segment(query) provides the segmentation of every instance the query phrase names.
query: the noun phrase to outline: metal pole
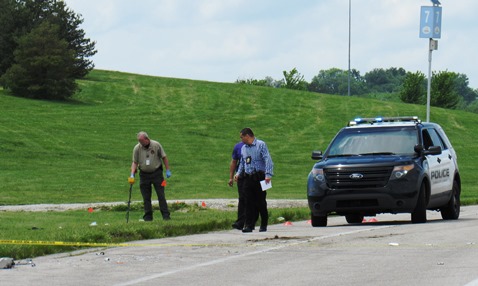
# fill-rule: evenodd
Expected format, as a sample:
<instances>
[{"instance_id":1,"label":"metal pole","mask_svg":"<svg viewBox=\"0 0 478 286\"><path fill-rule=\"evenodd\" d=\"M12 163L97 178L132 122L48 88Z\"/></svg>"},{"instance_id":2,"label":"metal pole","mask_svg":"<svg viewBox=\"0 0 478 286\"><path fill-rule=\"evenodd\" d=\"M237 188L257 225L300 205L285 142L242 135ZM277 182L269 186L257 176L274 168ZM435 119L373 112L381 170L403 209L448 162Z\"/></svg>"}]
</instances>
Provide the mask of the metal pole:
<instances>
[{"instance_id":1,"label":"metal pole","mask_svg":"<svg viewBox=\"0 0 478 286\"><path fill-rule=\"evenodd\" d=\"M429 44L429 54L428 59L429 63L428 72L427 94L427 107L426 122L430 122L430 111L431 93L431 80L432 74L431 70L432 64L432 51L433 51L432 47L432 43L433 39L431 38L430 37Z\"/></svg>"},{"instance_id":2,"label":"metal pole","mask_svg":"<svg viewBox=\"0 0 478 286\"><path fill-rule=\"evenodd\" d=\"M350 54L351 48L351 0L349 0L349 34L348 53L348 96L351 96L351 62L350 57L351 59L351 52Z\"/></svg>"},{"instance_id":3,"label":"metal pole","mask_svg":"<svg viewBox=\"0 0 478 286\"><path fill-rule=\"evenodd\" d=\"M131 203L132 189L133 184L130 184L129 194L129 198L127 204L126 223L127 222L128 224L129 220L130 207Z\"/></svg>"}]
</instances>

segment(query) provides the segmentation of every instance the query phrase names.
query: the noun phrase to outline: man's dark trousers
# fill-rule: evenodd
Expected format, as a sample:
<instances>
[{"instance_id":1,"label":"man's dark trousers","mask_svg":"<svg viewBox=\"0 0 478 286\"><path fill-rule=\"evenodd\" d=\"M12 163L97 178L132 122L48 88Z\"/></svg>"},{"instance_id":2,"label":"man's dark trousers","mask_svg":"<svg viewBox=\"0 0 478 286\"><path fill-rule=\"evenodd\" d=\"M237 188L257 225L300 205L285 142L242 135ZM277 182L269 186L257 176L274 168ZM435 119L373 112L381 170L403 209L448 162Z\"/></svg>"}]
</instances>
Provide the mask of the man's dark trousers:
<instances>
[{"instance_id":1,"label":"man's dark trousers","mask_svg":"<svg viewBox=\"0 0 478 286\"><path fill-rule=\"evenodd\" d=\"M160 210L162 214L163 219L170 219L170 214L166 200L165 195L164 188L161 183L164 181L163 172L162 168L158 168L157 170L151 173L140 172L140 188L143 199L144 207L144 214L143 218L145 221L149 221L153 220L153 211L151 199L152 193L152 186L154 186L158 199Z\"/></svg>"},{"instance_id":2,"label":"man's dark trousers","mask_svg":"<svg viewBox=\"0 0 478 286\"><path fill-rule=\"evenodd\" d=\"M268 216L267 203L266 198L267 192L262 190L260 183L265 178L264 174L257 173L252 175L246 175L244 179L244 190L246 201L246 216L245 227L253 229L259 213L261 217L261 227L267 227L268 223Z\"/></svg>"},{"instance_id":3,"label":"man's dark trousers","mask_svg":"<svg viewBox=\"0 0 478 286\"><path fill-rule=\"evenodd\" d=\"M245 196L244 185L244 177L240 176L237 181L238 195L238 210L237 219L235 223L238 226L242 228L243 227L245 223L246 213L246 204L245 200L246 200Z\"/></svg>"}]
</instances>

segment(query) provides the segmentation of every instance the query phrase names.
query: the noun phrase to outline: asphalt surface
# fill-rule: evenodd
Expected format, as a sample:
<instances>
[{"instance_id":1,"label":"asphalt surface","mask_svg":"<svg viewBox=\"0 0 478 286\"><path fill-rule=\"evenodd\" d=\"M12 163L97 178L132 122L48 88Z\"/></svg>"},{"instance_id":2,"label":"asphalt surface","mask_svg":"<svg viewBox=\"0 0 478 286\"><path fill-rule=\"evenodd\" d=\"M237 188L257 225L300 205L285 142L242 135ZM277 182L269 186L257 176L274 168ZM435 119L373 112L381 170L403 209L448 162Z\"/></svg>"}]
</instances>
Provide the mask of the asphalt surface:
<instances>
[{"instance_id":1,"label":"asphalt surface","mask_svg":"<svg viewBox=\"0 0 478 286\"><path fill-rule=\"evenodd\" d=\"M306 221L270 225L267 232L244 233L234 230L171 238L135 242L122 247L93 248L76 252L35 258L31 261L20 261L14 268L0 271L1 285L212 285L464 285L469 286L478 285L478 206L462 207L460 219L455 221L444 221L438 212L427 212L429 222L422 224L410 224L410 214L391 215L386 214L367 219L363 224L348 225L343 217L329 217L329 227L315 229Z\"/></svg>"}]
</instances>

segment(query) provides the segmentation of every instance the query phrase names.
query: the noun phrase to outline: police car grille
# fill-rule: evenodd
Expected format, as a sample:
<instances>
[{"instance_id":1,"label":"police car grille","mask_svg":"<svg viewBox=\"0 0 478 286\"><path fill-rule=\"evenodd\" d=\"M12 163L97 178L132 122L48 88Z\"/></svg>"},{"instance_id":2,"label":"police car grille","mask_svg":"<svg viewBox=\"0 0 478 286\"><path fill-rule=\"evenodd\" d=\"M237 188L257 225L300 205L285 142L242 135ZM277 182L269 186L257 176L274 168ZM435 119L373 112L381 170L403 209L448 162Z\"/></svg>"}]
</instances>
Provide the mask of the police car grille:
<instances>
[{"instance_id":1,"label":"police car grille","mask_svg":"<svg viewBox=\"0 0 478 286\"><path fill-rule=\"evenodd\" d=\"M373 188L384 187L387 183L390 177L393 167L366 167L364 168L330 168L324 169L326 179L328 184L330 188L336 189L355 188Z\"/></svg>"}]
</instances>

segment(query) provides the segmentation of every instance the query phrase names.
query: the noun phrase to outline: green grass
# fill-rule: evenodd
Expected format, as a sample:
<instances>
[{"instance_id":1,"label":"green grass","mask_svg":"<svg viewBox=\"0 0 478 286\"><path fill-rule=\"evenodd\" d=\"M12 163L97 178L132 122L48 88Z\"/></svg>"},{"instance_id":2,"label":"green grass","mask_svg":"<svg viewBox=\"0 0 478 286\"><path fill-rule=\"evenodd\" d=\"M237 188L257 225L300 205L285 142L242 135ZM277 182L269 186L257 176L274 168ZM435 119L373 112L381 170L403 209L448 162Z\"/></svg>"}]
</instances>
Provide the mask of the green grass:
<instances>
[{"instance_id":1,"label":"green grass","mask_svg":"<svg viewBox=\"0 0 478 286\"><path fill-rule=\"evenodd\" d=\"M120 205L113 207L103 207L90 212L86 210L58 212L5 212L1 214L2 220L0 227L1 240L16 240L20 244L0 244L0 257L12 257L18 260L49 254L81 249L86 246L78 246L82 243L113 244L131 241L160 238L201 233L216 230L230 229L236 217L236 211L222 211L204 208L198 205L187 205L181 202L169 204L173 220L167 221L157 218L152 222L140 221L143 213L141 204L134 204L131 209L128 223L126 223L126 205ZM269 209L270 216L269 220L270 224L281 222L280 217L290 221L305 219L309 217L309 212L307 208L292 208L288 209ZM50 243L55 242L66 242L67 245L40 245L46 242ZM158 217L159 210L155 209ZM94 222L95 226L90 225Z\"/></svg>"},{"instance_id":2,"label":"green grass","mask_svg":"<svg viewBox=\"0 0 478 286\"><path fill-rule=\"evenodd\" d=\"M309 156L313 149L324 149L336 132L355 116L384 116L417 115L425 119L426 110L425 106L351 97L332 96L314 93L242 85L145 76L115 72L95 70L84 80L78 81L82 90L68 103L22 99L5 95L5 91L0 90L0 105L2 109L0 120L0 179L2 186L0 205L41 203L64 203L126 201L128 192L127 177L129 173L132 149L136 142L135 134L141 130L147 131L153 139L159 140L167 152L173 172L166 191L168 199L232 198L236 195L227 186L228 166L233 145L239 140L239 130L246 126L252 127L257 136L268 144L275 166L274 188L269 193L269 198L305 198L306 177L313 163ZM447 132L458 153L463 182L463 199L475 202L478 192L475 172L478 153L477 132L478 116L473 113L435 108L431 108L431 120L441 124ZM139 192L134 192L134 199L139 199Z\"/></svg>"},{"instance_id":3,"label":"green grass","mask_svg":"<svg viewBox=\"0 0 478 286\"><path fill-rule=\"evenodd\" d=\"M268 199L306 199L306 179L313 163L310 156L312 150L324 150L336 132L354 117L417 115L425 120L427 107L391 101L382 101L368 98L346 97L263 87L147 76L99 70L95 70L84 80L79 81L81 91L69 102L39 101L8 96L5 91L0 89L0 176L1 188L0 205L51 203L125 202L128 197L128 182L133 147L136 143L136 133L141 130L147 131L153 139L160 141L167 152L173 173L166 188L166 195L169 202L183 199L236 198L237 192L227 186L230 157L234 144L239 141L239 131L245 126L251 127L258 137L268 144L274 163L273 189L268 192ZM149 238L148 231L159 226L140 224L136 221L125 227L124 214L113 211L93 213L104 216L109 225L90 229L91 215L80 212L52 213L0 213L2 223L0 239L80 240L109 241ZM478 114L431 107L431 120L442 125L457 151L462 181L462 204L474 204L478 202L477 168L478 162ZM212 226L207 223L219 216L211 210L212 214L194 221L199 225L209 225L203 229L229 228L233 218L233 213L224 214L227 218ZM192 219L187 214L177 213L178 220L171 223L174 228L195 230L191 225L181 226ZM70 221L71 234L55 229L61 221ZM108 230L122 231L130 229L134 237L122 233L113 236ZM133 193L133 200L141 200L137 183ZM27 230L34 225L40 225L49 231ZM35 221L44 219L45 225ZM15 232L16 226L24 231Z\"/></svg>"}]
</instances>

